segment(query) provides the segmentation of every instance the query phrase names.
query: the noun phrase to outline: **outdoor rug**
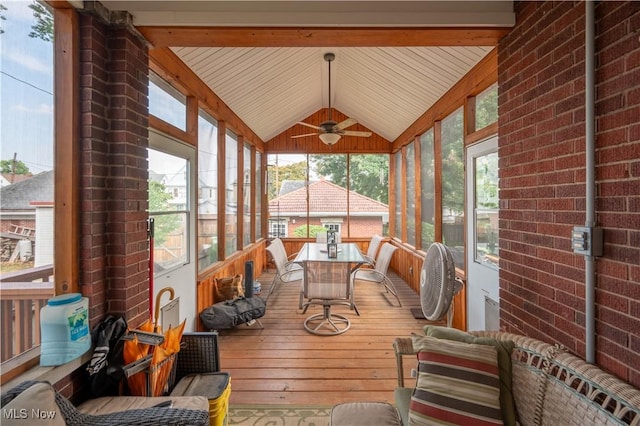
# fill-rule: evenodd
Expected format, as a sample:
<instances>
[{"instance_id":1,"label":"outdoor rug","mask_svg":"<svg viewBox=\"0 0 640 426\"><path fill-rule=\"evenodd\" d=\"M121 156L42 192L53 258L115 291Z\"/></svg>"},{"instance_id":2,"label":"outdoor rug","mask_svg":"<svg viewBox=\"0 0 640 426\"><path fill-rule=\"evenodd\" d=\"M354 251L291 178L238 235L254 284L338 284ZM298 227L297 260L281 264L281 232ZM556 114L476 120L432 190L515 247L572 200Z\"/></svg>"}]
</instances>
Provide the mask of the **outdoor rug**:
<instances>
[{"instance_id":1,"label":"outdoor rug","mask_svg":"<svg viewBox=\"0 0 640 426\"><path fill-rule=\"evenodd\" d=\"M232 405L229 409L227 419L227 426L328 426L330 417L331 406L307 406L285 405Z\"/></svg>"}]
</instances>

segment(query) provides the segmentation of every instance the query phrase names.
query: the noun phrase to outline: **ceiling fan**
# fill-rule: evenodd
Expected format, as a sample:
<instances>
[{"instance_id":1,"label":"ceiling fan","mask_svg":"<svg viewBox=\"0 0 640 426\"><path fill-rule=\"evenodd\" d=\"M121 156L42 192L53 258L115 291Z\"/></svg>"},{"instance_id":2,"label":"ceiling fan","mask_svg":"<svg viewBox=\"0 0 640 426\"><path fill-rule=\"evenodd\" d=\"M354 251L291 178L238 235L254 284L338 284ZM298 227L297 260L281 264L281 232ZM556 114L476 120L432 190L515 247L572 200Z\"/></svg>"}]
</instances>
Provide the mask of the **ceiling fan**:
<instances>
[{"instance_id":1,"label":"ceiling fan","mask_svg":"<svg viewBox=\"0 0 640 426\"><path fill-rule=\"evenodd\" d=\"M362 131L344 130L348 127L357 124L357 120L353 118L349 118L339 123L332 120L331 95L331 63L335 58L335 53L325 53L324 58L328 63L329 79L328 91L329 95L329 115L328 120L323 122L318 126L303 122L298 122L298 124L312 128L317 130L317 132L300 135L292 136L292 138L298 138L317 135L324 144L331 145L337 143L341 136L349 136L368 137L372 135L372 133L368 131Z\"/></svg>"}]
</instances>

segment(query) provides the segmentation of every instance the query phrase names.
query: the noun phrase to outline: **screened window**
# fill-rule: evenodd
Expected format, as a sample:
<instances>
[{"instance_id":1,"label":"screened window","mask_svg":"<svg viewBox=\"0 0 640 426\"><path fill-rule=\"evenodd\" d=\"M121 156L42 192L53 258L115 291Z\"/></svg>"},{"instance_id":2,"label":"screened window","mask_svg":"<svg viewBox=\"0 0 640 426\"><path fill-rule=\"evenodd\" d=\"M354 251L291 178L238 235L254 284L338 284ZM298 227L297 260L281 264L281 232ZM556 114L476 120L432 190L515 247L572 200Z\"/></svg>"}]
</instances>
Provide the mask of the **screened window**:
<instances>
[{"instance_id":1,"label":"screened window","mask_svg":"<svg viewBox=\"0 0 640 426\"><path fill-rule=\"evenodd\" d=\"M271 154L267 156L268 170L267 190L268 200L269 238L275 235L286 236L293 235L293 229L297 229L306 236L307 212L307 156L302 154ZM273 229L273 222L279 222L279 226L285 228L284 232ZM285 219L290 219L288 225Z\"/></svg>"},{"instance_id":2,"label":"screened window","mask_svg":"<svg viewBox=\"0 0 640 426\"><path fill-rule=\"evenodd\" d=\"M442 218L443 242L453 250L463 254L464 250L464 168L463 141L463 111L461 107L442 121ZM453 256L460 261L455 264L460 268L464 268L463 256Z\"/></svg>"},{"instance_id":3,"label":"screened window","mask_svg":"<svg viewBox=\"0 0 640 426\"><path fill-rule=\"evenodd\" d=\"M149 170L154 172L149 176L149 216L154 222L153 252L154 256L154 272L163 271L183 265L188 262L188 229L189 183L188 179L189 165L188 160L169 154L149 148Z\"/></svg>"},{"instance_id":4,"label":"screened window","mask_svg":"<svg viewBox=\"0 0 640 426\"><path fill-rule=\"evenodd\" d=\"M251 188L253 175L251 169L251 146L247 143L245 143L243 149L243 161L244 165L243 170L243 241L243 248L251 243L251 227L252 207Z\"/></svg>"},{"instance_id":5,"label":"screened window","mask_svg":"<svg viewBox=\"0 0 640 426\"><path fill-rule=\"evenodd\" d=\"M255 207L255 239L258 240L262 237L262 196L263 192L262 185L263 178L262 159L262 154L258 151L256 151L256 160L255 181L256 179L255 188L255 201L254 199Z\"/></svg>"},{"instance_id":6,"label":"screened window","mask_svg":"<svg viewBox=\"0 0 640 426\"><path fill-rule=\"evenodd\" d=\"M308 235L304 232L306 228L300 228L293 232L295 236L315 238L318 232L324 232L328 226L340 228L338 222L346 222L347 220L349 198L347 188L347 156L343 154L336 154L332 155L310 155L309 172L310 177L308 186L309 198L309 205L308 216L309 220ZM344 228L341 233L342 238L347 237L348 229ZM341 229L331 229L339 233Z\"/></svg>"},{"instance_id":7,"label":"screened window","mask_svg":"<svg viewBox=\"0 0 640 426\"><path fill-rule=\"evenodd\" d=\"M499 208L498 152L494 152L475 158L474 164L475 178L474 200L475 230L476 239L474 247L474 257L476 261L497 269L499 261L499 252L498 239L499 229L498 224Z\"/></svg>"},{"instance_id":8,"label":"screened window","mask_svg":"<svg viewBox=\"0 0 640 426\"><path fill-rule=\"evenodd\" d=\"M226 182L225 189L225 256L226 257L238 250L238 219L237 214L238 192L238 152L237 154L238 144L237 137L232 131L227 131L225 141L226 158L225 159L225 178Z\"/></svg>"},{"instance_id":9,"label":"screened window","mask_svg":"<svg viewBox=\"0 0 640 426\"><path fill-rule=\"evenodd\" d=\"M414 246L416 245L416 225L415 221L416 205L415 176L415 142L411 142L407 147L406 152L406 204L407 202L406 212L407 243Z\"/></svg>"},{"instance_id":10,"label":"screened window","mask_svg":"<svg viewBox=\"0 0 640 426\"><path fill-rule=\"evenodd\" d=\"M389 156L385 154L350 154L349 159L349 218L350 228L349 237L370 237L375 234L382 235L388 235L389 209L388 203L389 197Z\"/></svg>"},{"instance_id":11,"label":"screened window","mask_svg":"<svg viewBox=\"0 0 640 426\"><path fill-rule=\"evenodd\" d=\"M483 128L490 124L497 122L498 118L498 88L497 84L494 84L481 93L476 98L476 129L478 130Z\"/></svg>"},{"instance_id":12,"label":"screened window","mask_svg":"<svg viewBox=\"0 0 640 426\"><path fill-rule=\"evenodd\" d=\"M273 220L287 219L287 235L292 237L315 238L318 232L325 232L329 227L341 233L342 239L350 237L369 238L374 234L388 235L389 211L389 154L367 154L349 155L345 154L317 155L307 155L291 154L270 154L268 158L268 178L266 183L269 203L269 218Z\"/></svg>"},{"instance_id":13,"label":"screened window","mask_svg":"<svg viewBox=\"0 0 640 426\"><path fill-rule=\"evenodd\" d=\"M182 130L186 130L186 97L161 78L156 74L152 72L149 75L149 113Z\"/></svg>"},{"instance_id":14,"label":"screened window","mask_svg":"<svg viewBox=\"0 0 640 426\"><path fill-rule=\"evenodd\" d=\"M401 194L402 188L402 176L403 172L402 167L402 152L398 151L394 156L395 168L395 185L394 192L396 197L395 202L395 227L394 234L396 238L402 238L402 225L403 227L402 218L402 198Z\"/></svg>"},{"instance_id":15,"label":"screened window","mask_svg":"<svg viewBox=\"0 0 640 426\"><path fill-rule=\"evenodd\" d=\"M435 172L434 149L434 134L433 129L431 129L420 136L420 161L421 173L420 177L421 205L421 231L422 247L426 249L435 241L435 234L434 230L435 218Z\"/></svg>"},{"instance_id":16,"label":"screened window","mask_svg":"<svg viewBox=\"0 0 640 426\"><path fill-rule=\"evenodd\" d=\"M200 111L198 121L198 230L198 240L197 244L198 254L198 270L201 271L218 261L218 237L217 233L218 217L218 208L217 197L218 186L217 135L218 129L216 120L204 111Z\"/></svg>"},{"instance_id":17,"label":"screened window","mask_svg":"<svg viewBox=\"0 0 640 426\"><path fill-rule=\"evenodd\" d=\"M55 180L54 157L54 67L53 17L47 5L22 1L18 2L2 2L0 45L0 140L2 176L0 180L0 209L22 211L19 215L3 215L0 220L3 237L1 273L19 274L11 278L15 286L11 296L3 295L2 306L3 310L1 356L2 362L40 345L39 323L33 317L55 292L53 274L55 244L54 191ZM48 30L37 29L42 22L51 24ZM20 190L27 185L32 186L30 192ZM32 281L42 281L35 290ZM33 276L19 276L30 272L35 272ZM42 267L38 274L33 267ZM3 289L11 285L2 283Z\"/></svg>"}]
</instances>

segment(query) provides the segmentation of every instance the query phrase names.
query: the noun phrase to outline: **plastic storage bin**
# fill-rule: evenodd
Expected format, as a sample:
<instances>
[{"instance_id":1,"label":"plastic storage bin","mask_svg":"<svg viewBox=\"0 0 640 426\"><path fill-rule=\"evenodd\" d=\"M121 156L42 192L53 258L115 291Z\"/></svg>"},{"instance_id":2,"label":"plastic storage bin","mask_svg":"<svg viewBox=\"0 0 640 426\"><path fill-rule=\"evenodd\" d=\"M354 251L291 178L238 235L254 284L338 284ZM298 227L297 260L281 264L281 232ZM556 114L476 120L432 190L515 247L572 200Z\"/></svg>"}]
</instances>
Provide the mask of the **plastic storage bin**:
<instances>
[{"instance_id":1,"label":"plastic storage bin","mask_svg":"<svg viewBox=\"0 0 640 426\"><path fill-rule=\"evenodd\" d=\"M78 292L56 296L48 300L48 304L41 308L40 318L41 336L41 349L40 366L52 366L61 365L81 356L91 348L91 338L88 317L88 298L83 297Z\"/></svg>"},{"instance_id":2,"label":"plastic storage bin","mask_svg":"<svg viewBox=\"0 0 640 426\"><path fill-rule=\"evenodd\" d=\"M231 390L231 383L230 374L225 372L218 372L216 373L207 373L193 374L185 376L180 380L171 393L171 396L204 396L208 398L209 402L210 426L227 426L228 409Z\"/></svg>"}]
</instances>

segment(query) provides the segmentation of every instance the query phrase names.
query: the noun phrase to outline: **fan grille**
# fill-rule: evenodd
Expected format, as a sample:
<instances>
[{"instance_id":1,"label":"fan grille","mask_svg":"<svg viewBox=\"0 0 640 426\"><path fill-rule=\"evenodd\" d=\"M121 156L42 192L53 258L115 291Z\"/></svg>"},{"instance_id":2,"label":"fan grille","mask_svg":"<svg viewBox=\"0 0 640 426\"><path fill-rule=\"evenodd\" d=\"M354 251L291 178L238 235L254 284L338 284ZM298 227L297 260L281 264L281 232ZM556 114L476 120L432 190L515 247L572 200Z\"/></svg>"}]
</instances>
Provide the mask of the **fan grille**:
<instances>
[{"instance_id":1,"label":"fan grille","mask_svg":"<svg viewBox=\"0 0 640 426\"><path fill-rule=\"evenodd\" d=\"M452 254L446 246L440 243L433 243L429 248L427 252L421 273L420 290L421 305L423 313L428 320L433 321L441 320L447 313L457 290L455 274L455 267Z\"/></svg>"}]
</instances>

